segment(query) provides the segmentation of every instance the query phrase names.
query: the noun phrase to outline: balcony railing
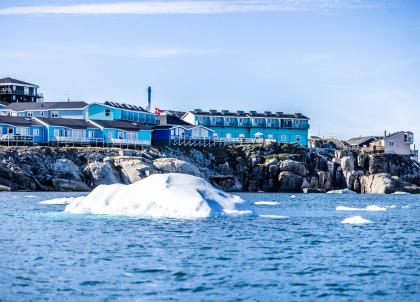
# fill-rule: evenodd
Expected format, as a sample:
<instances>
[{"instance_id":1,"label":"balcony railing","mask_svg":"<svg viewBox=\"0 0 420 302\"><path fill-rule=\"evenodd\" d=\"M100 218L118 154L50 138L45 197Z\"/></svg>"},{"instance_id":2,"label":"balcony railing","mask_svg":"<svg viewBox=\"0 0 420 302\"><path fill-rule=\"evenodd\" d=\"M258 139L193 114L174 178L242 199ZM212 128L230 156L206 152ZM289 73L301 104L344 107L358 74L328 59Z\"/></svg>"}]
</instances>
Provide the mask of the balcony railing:
<instances>
[{"instance_id":1,"label":"balcony railing","mask_svg":"<svg viewBox=\"0 0 420 302\"><path fill-rule=\"evenodd\" d=\"M34 141L34 137L32 136L27 135L11 134L4 134L0 136L0 141L2 142L13 143L17 143L32 144Z\"/></svg>"},{"instance_id":2,"label":"balcony railing","mask_svg":"<svg viewBox=\"0 0 420 302\"><path fill-rule=\"evenodd\" d=\"M41 93L36 93L38 94L32 93L33 94L27 93L25 93L25 91L16 90L8 89L0 89L0 94L12 94L19 95L30 96L43 98L43 94Z\"/></svg>"}]
</instances>

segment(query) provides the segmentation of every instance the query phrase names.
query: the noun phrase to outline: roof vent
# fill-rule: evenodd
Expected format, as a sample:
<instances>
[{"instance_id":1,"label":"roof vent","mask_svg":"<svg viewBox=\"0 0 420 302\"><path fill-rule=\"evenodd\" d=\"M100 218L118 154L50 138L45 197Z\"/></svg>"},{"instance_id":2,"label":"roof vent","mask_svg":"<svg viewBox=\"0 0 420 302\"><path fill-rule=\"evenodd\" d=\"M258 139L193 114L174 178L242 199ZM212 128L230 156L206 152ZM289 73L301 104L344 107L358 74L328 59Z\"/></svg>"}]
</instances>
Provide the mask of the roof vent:
<instances>
[{"instance_id":1,"label":"roof vent","mask_svg":"<svg viewBox=\"0 0 420 302\"><path fill-rule=\"evenodd\" d=\"M202 113L202 109L194 109L194 113Z\"/></svg>"},{"instance_id":2,"label":"roof vent","mask_svg":"<svg viewBox=\"0 0 420 302\"><path fill-rule=\"evenodd\" d=\"M285 114L282 112L276 112L276 116L282 116Z\"/></svg>"},{"instance_id":3,"label":"roof vent","mask_svg":"<svg viewBox=\"0 0 420 302\"><path fill-rule=\"evenodd\" d=\"M217 114L217 110L212 109L208 111L210 112L208 113L213 114Z\"/></svg>"},{"instance_id":4,"label":"roof vent","mask_svg":"<svg viewBox=\"0 0 420 302\"><path fill-rule=\"evenodd\" d=\"M237 113L239 115L243 115L246 113L244 111L240 110L238 110Z\"/></svg>"},{"instance_id":5,"label":"roof vent","mask_svg":"<svg viewBox=\"0 0 420 302\"><path fill-rule=\"evenodd\" d=\"M270 111L264 111L264 113L267 117L268 116L272 115L272 112Z\"/></svg>"},{"instance_id":6,"label":"roof vent","mask_svg":"<svg viewBox=\"0 0 420 302\"><path fill-rule=\"evenodd\" d=\"M221 111L223 115L225 115L229 114L229 110L223 110Z\"/></svg>"},{"instance_id":7,"label":"roof vent","mask_svg":"<svg viewBox=\"0 0 420 302\"><path fill-rule=\"evenodd\" d=\"M249 111L249 113L253 116L257 115L257 112L255 111Z\"/></svg>"}]
</instances>

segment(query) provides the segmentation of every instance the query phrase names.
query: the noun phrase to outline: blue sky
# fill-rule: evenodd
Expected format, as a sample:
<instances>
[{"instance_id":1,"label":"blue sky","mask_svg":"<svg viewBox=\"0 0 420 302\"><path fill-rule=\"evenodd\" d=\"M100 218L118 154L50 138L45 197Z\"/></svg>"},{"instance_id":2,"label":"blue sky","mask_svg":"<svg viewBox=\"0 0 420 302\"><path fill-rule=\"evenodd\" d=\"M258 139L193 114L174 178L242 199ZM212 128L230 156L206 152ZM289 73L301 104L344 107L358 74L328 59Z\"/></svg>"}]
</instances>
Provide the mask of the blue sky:
<instances>
[{"instance_id":1,"label":"blue sky","mask_svg":"<svg viewBox=\"0 0 420 302\"><path fill-rule=\"evenodd\" d=\"M11 76L40 85L46 101L76 100L95 101L107 100L144 105L146 101L146 86L153 86L153 106L182 110L194 109L265 110L304 113L311 118L311 134L335 135L345 139L360 135L380 135L384 131L413 130L418 146L420 135L420 1L295 0L275 1L191 1L23 0L1 0L0 5L0 26L3 38L0 44L0 77Z\"/></svg>"}]
</instances>

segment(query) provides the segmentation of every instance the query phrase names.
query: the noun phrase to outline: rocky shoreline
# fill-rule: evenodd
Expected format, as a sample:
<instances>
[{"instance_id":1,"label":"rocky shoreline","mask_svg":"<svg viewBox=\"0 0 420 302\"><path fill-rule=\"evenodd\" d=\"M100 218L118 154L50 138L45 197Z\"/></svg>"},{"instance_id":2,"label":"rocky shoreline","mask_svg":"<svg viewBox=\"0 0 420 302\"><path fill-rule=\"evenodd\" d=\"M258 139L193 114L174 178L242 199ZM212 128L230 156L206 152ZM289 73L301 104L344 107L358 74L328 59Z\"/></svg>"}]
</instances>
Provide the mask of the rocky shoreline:
<instances>
[{"instance_id":1,"label":"rocky shoreline","mask_svg":"<svg viewBox=\"0 0 420 302\"><path fill-rule=\"evenodd\" d=\"M282 144L270 143L265 145L252 145L221 147L208 149L192 148L177 149L165 147L160 149L152 148L139 151L102 148L77 148L29 147L0 147L0 189L16 191L89 191L98 185L117 183L129 184L155 173L179 172L204 177L214 185L226 191L273 192L301 192L310 193L327 192L333 190L348 189L357 193L378 194L388 194L397 192L420 193L420 168L419 164L404 156L385 154L368 155L346 150L336 150L329 148L308 148L293 144Z\"/></svg>"}]
</instances>

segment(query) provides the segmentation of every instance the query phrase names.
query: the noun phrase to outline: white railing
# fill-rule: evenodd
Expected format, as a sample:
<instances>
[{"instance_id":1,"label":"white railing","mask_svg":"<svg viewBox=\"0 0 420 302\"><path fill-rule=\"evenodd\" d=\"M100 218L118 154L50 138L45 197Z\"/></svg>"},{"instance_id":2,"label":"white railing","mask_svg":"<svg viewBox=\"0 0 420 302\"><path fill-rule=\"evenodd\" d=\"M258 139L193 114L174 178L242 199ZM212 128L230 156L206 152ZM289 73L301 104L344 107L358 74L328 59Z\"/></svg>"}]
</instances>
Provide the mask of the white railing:
<instances>
[{"instance_id":1,"label":"white railing","mask_svg":"<svg viewBox=\"0 0 420 302\"><path fill-rule=\"evenodd\" d=\"M150 141L148 140L129 139L116 139L112 138L114 139L108 139L107 142L108 143L115 145L150 145Z\"/></svg>"},{"instance_id":2,"label":"white railing","mask_svg":"<svg viewBox=\"0 0 420 302\"><path fill-rule=\"evenodd\" d=\"M266 142L275 142L275 140L273 139L253 138L255 139L247 138L230 138L208 137L203 137L181 136L170 136L170 144L174 145L185 146L210 146L223 145L246 144L262 144Z\"/></svg>"},{"instance_id":3,"label":"white railing","mask_svg":"<svg viewBox=\"0 0 420 302\"><path fill-rule=\"evenodd\" d=\"M33 136L14 134L4 134L0 136L0 141L2 142L15 143L13 142L20 143L28 143L33 144L34 140L34 138Z\"/></svg>"}]
</instances>

